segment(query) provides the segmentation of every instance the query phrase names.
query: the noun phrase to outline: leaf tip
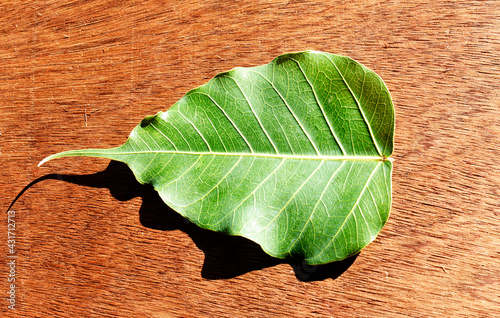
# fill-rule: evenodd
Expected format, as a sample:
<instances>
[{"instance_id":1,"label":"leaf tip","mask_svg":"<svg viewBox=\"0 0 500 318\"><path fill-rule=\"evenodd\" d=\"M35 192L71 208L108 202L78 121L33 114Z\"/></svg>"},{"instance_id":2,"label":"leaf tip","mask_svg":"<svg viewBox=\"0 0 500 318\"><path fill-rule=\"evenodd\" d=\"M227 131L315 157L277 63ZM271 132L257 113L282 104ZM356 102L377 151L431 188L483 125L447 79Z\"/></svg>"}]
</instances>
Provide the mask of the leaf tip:
<instances>
[{"instance_id":1,"label":"leaf tip","mask_svg":"<svg viewBox=\"0 0 500 318\"><path fill-rule=\"evenodd\" d=\"M54 158L52 157L55 155L51 155L47 157L42 160L38 163L38 167L40 167L45 163L48 161L49 161Z\"/></svg>"}]
</instances>

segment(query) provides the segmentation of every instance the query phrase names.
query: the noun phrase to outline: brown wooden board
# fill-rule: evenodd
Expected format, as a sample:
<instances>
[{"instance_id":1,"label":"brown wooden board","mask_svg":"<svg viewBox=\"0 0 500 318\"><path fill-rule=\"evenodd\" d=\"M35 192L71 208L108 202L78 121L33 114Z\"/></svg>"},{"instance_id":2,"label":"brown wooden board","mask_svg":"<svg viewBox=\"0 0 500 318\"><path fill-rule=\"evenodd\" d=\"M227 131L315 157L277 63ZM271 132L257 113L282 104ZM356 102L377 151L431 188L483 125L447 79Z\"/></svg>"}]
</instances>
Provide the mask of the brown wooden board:
<instances>
[{"instance_id":1,"label":"brown wooden board","mask_svg":"<svg viewBox=\"0 0 500 318\"><path fill-rule=\"evenodd\" d=\"M500 307L500 158L500 1L394 1L267 1L3 1L0 5L0 206L2 210L0 236L0 313L2 317L478 317L492 317ZM310 49L350 56L381 75L392 94L396 110L396 128L392 215L379 237L354 259L319 267L307 267L267 256L250 241L198 229L167 208L151 188L139 185L125 166L104 159L64 158L37 168L38 162L49 154L70 149L119 146L143 117L166 109L186 93L220 72L239 66L260 66L281 53ZM14 254L8 254L8 211L16 221ZM8 309L10 295L15 296L15 310Z\"/></svg>"}]
</instances>

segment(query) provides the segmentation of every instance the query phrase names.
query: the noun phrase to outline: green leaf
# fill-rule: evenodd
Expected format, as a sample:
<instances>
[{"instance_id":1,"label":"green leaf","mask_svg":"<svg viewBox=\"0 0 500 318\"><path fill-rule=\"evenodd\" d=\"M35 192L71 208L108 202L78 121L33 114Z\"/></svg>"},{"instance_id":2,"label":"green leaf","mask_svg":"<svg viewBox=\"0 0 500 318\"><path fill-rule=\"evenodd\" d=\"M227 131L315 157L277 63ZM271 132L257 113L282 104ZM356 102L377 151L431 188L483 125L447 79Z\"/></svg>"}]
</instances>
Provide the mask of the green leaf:
<instances>
[{"instance_id":1,"label":"green leaf","mask_svg":"<svg viewBox=\"0 0 500 318\"><path fill-rule=\"evenodd\" d=\"M270 255L281 258L298 256L310 264L321 264L343 259L358 252L378 235L388 217L391 204L391 180L392 164L388 157L393 153L394 110L389 92L380 77L352 59L327 53L310 51L281 55L266 65L250 68L237 68L218 75L204 85L190 91L167 111L145 118L133 131L125 144L116 148L104 150L91 149L69 151L53 155L43 160L40 164L54 158L68 156L87 156L104 157L123 162L131 168L139 182L152 184L166 203L182 215L201 227L234 235L241 235L258 243Z\"/></svg>"}]
</instances>

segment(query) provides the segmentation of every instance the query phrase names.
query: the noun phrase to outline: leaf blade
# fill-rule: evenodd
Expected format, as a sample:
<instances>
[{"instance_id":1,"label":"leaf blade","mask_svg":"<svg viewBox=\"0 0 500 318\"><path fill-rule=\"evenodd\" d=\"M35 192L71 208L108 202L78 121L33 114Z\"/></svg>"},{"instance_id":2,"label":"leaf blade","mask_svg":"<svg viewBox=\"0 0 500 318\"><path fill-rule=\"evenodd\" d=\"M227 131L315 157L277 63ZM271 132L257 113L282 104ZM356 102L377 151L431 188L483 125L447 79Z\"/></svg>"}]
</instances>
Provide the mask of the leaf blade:
<instances>
[{"instance_id":1,"label":"leaf blade","mask_svg":"<svg viewBox=\"0 0 500 318\"><path fill-rule=\"evenodd\" d=\"M357 252L375 238L388 218L392 196L391 181L392 163L387 159L393 151L394 109L387 88L378 75L351 59L322 52L300 52L280 56L267 65L250 68L238 68L218 75L206 84L189 92L166 112L147 117L133 131L125 144L114 149L71 151L54 155L41 162L64 156L87 155L104 157L128 163L140 183L151 183L168 205L201 227L234 235L242 235L260 244L267 253L276 257L301 257L311 264L320 264L343 259Z\"/></svg>"}]
</instances>

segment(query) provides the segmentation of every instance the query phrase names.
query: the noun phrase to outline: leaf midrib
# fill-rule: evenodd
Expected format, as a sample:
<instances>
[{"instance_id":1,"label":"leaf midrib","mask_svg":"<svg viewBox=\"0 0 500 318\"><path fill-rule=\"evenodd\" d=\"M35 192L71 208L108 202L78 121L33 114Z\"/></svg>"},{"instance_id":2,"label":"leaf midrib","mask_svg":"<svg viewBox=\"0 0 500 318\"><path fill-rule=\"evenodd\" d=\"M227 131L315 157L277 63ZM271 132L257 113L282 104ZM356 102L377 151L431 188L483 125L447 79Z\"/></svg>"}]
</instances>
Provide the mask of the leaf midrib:
<instances>
[{"instance_id":1,"label":"leaf midrib","mask_svg":"<svg viewBox=\"0 0 500 318\"><path fill-rule=\"evenodd\" d=\"M196 155L200 156L205 155L241 157L249 157L282 159L301 160L314 160L337 161L393 161L393 159L389 157L371 156L347 156L301 155L297 155L253 153L231 153L209 152L199 152L158 150L142 151L136 151L116 152L120 147L116 148L106 149L92 149L72 150L59 153L47 157L40 162L38 166L40 166L46 162L53 159L68 156L73 156L102 157L110 159L114 159L118 156L123 156L147 154L159 154Z\"/></svg>"},{"instance_id":2,"label":"leaf midrib","mask_svg":"<svg viewBox=\"0 0 500 318\"><path fill-rule=\"evenodd\" d=\"M110 151L89 152L81 153L83 155L90 155L94 154L107 155L114 155L112 156L121 155L125 156L128 155L153 154L163 153L164 154L193 155L207 155L245 157L258 157L265 158L288 159L318 160L327 160L366 161L380 161L393 160L391 158L376 156L342 156L344 155L336 156L312 155L274 154L256 153L243 153L203 152L178 151L160 150L149 150L147 151L132 151L115 153ZM78 155L76 152L72 155Z\"/></svg>"}]
</instances>

